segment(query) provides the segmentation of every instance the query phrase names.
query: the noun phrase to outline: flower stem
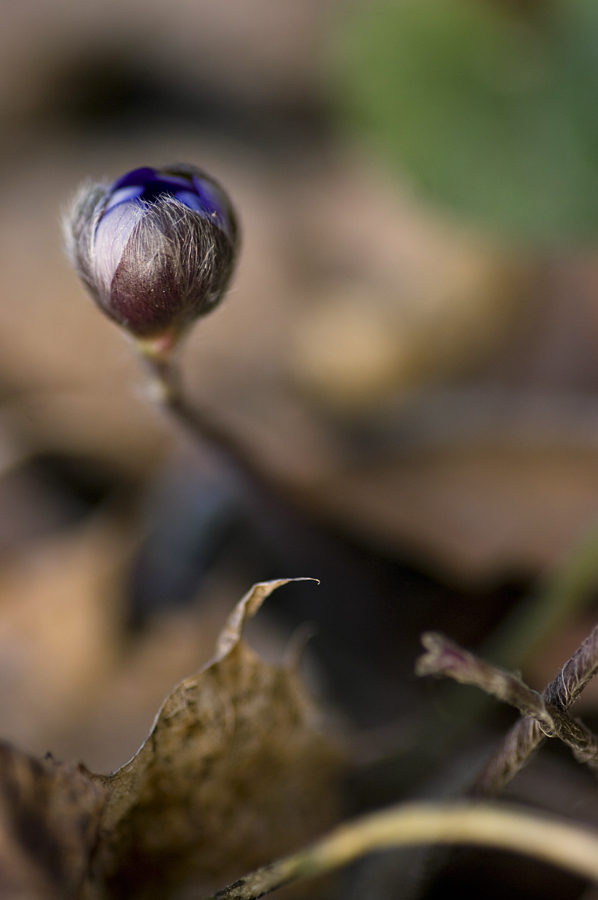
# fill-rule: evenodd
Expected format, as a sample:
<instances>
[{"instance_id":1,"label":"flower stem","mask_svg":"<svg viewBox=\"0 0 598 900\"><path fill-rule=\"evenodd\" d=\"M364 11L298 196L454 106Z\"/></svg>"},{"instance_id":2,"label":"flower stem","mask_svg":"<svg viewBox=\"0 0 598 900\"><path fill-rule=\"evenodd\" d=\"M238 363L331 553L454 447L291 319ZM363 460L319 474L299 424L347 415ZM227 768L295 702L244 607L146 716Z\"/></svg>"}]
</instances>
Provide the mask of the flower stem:
<instances>
[{"instance_id":1,"label":"flower stem","mask_svg":"<svg viewBox=\"0 0 598 900\"><path fill-rule=\"evenodd\" d=\"M241 472L246 480L263 496L280 501L281 492L266 473L254 455L249 451L243 442L237 440L232 431L225 427L207 411L191 405L187 400L183 391L179 368L174 354L170 348L164 353L157 352L154 346L139 345L140 352L149 370L153 383L155 399L171 412L193 437L216 448L220 456L225 458L232 468Z\"/></svg>"}]
</instances>

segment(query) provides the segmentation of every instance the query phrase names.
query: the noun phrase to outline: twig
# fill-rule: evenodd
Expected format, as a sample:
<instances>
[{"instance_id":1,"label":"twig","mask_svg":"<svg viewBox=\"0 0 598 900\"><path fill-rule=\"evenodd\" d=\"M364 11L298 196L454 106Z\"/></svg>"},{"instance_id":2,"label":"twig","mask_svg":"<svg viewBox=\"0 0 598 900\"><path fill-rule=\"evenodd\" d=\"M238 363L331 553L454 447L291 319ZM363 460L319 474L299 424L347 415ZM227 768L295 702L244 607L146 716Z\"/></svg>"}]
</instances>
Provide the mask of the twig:
<instances>
[{"instance_id":1,"label":"twig","mask_svg":"<svg viewBox=\"0 0 598 900\"><path fill-rule=\"evenodd\" d=\"M495 752L473 784L469 792L472 796L495 797L528 761L530 757L544 740L546 736L541 730L537 722L530 719L519 719L511 729L497 751Z\"/></svg>"},{"instance_id":2,"label":"twig","mask_svg":"<svg viewBox=\"0 0 598 900\"><path fill-rule=\"evenodd\" d=\"M517 669L551 637L573 613L588 604L598 579L598 527L594 527L556 573L536 592L519 603L518 607L481 647L483 657L507 669ZM387 797L390 789L396 797L397 791L412 790L414 783L422 780L443 762L463 736L488 713L489 698L483 694L461 692L455 685L449 685L438 703L415 732L412 742L362 777L370 791L377 791L380 796ZM482 789L494 794L515 774L532 751L544 739L541 730L528 719L517 724L505 743L505 761L492 760L497 767L488 784Z\"/></svg>"},{"instance_id":3,"label":"twig","mask_svg":"<svg viewBox=\"0 0 598 900\"><path fill-rule=\"evenodd\" d=\"M516 723L499 752L491 761L476 784L475 791L485 794L497 792L516 772L545 737L558 737L571 748L576 759L598 771L598 738L581 722L568 714L568 709L598 669L598 625L556 678L541 695L531 689L516 675L503 671L461 648L443 635L432 632L423 634L422 643L427 651L416 663L416 674L450 677L461 683L473 685L518 709L527 719Z\"/></svg>"},{"instance_id":4,"label":"twig","mask_svg":"<svg viewBox=\"0 0 598 900\"><path fill-rule=\"evenodd\" d=\"M561 702L550 706L548 694L544 697L527 686L519 676L504 671L478 658L439 633L430 632L424 634L421 639L428 652L416 662L416 674L421 675L433 675L450 677L461 683L473 685L518 709L523 715L536 721L543 736L557 737L570 746L577 760L598 768L598 738L580 721L570 716ZM577 696L581 690L579 679L580 666L573 666L577 691L562 687L568 696ZM566 686L568 680L561 674L560 681ZM590 653L584 652L584 657L589 663Z\"/></svg>"},{"instance_id":5,"label":"twig","mask_svg":"<svg viewBox=\"0 0 598 900\"><path fill-rule=\"evenodd\" d=\"M556 725L553 717L541 695L527 686L519 676L499 669L460 647L448 638L438 632L426 632L421 637L421 641L427 652L416 661L415 671L418 676L447 676L460 683L473 685L515 707L525 716L530 716L537 720L546 734L554 733Z\"/></svg>"},{"instance_id":6,"label":"twig","mask_svg":"<svg viewBox=\"0 0 598 900\"><path fill-rule=\"evenodd\" d=\"M597 625L562 669L555 679L549 684L544 693L548 702L564 710L568 709L577 699L589 682L598 672L598 625Z\"/></svg>"},{"instance_id":7,"label":"twig","mask_svg":"<svg viewBox=\"0 0 598 900\"><path fill-rule=\"evenodd\" d=\"M213 895L209 900L254 900L286 884L332 872L366 854L395 847L432 843L482 845L529 855L598 882L598 833L557 819L490 804L436 804L414 803L391 808L383 812L375 813L339 827L311 847L256 871Z\"/></svg>"},{"instance_id":8,"label":"twig","mask_svg":"<svg viewBox=\"0 0 598 900\"><path fill-rule=\"evenodd\" d=\"M474 793L486 796L495 795L506 785L523 766L545 737L538 725L530 720L519 720L510 731L504 742L488 763L474 785ZM596 626L557 676L542 693L543 699L553 708L562 713L566 712L598 670L598 626ZM595 758L585 760L595 765Z\"/></svg>"}]
</instances>

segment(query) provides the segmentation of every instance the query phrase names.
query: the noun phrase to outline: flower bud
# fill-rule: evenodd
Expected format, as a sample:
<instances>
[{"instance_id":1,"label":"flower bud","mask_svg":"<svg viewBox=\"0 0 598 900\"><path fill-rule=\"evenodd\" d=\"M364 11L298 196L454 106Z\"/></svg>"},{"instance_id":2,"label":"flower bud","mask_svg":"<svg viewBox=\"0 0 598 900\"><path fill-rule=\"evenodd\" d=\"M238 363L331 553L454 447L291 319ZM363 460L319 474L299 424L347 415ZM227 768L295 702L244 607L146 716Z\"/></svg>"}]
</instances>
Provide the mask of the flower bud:
<instances>
[{"instance_id":1,"label":"flower bud","mask_svg":"<svg viewBox=\"0 0 598 900\"><path fill-rule=\"evenodd\" d=\"M161 342L164 347L172 346L195 319L209 312L221 299L232 273L238 242L238 233L234 211L224 191L212 178L193 166L178 164L159 169L140 168L128 173L109 186L102 184L85 185L75 200L65 225L67 248L70 258L95 301L109 316L143 343Z\"/></svg>"}]
</instances>

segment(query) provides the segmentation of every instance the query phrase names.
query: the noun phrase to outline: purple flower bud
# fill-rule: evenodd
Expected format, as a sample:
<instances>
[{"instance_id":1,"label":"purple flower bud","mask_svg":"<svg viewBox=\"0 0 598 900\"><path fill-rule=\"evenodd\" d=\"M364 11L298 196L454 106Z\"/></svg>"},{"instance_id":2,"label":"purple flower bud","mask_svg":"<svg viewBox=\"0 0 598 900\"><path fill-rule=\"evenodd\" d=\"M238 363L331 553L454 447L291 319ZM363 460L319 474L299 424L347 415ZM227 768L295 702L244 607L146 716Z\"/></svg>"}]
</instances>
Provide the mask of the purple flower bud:
<instances>
[{"instance_id":1,"label":"purple flower bud","mask_svg":"<svg viewBox=\"0 0 598 900\"><path fill-rule=\"evenodd\" d=\"M159 169L138 168L108 186L102 184L86 185L75 200L65 226L68 253L93 298L110 317L142 341L165 340L172 344L196 318L209 312L221 299L233 270L238 241L238 233L234 211L224 191L212 178L193 166L178 164Z\"/></svg>"}]
</instances>

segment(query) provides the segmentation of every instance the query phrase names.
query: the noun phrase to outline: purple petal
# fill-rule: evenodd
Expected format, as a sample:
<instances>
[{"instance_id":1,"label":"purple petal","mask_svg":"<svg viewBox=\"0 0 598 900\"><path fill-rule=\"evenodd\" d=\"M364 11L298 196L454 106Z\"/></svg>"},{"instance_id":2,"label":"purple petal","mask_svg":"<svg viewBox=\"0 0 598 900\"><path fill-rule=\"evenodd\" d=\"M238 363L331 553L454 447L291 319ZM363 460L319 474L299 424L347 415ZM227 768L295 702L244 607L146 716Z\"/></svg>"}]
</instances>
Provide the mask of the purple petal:
<instances>
[{"instance_id":1,"label":"purple petal","mask_svg":"<svg viewBox=\"0 0 598 900\"><path fill-rule=\"evenodd\" d=\"M231 238L230 222L227 209L219 191L209 182L194 175L193 181L199 197L203 205L203 211L207 215Z\"/></svg>"},{"instance_id":2,"label":"purple petal","mask_svg":"<svg viewBox=\"0 0 598 900\"><path fill-rule=\"evenodd\" d=\"M154 169L147 167L141 167L126 174L113 183L111 190L116 191L124 187L135 185L139 185L143 186L148 180L156 179L158 173Z\"/></svg>"}]
</instances>

